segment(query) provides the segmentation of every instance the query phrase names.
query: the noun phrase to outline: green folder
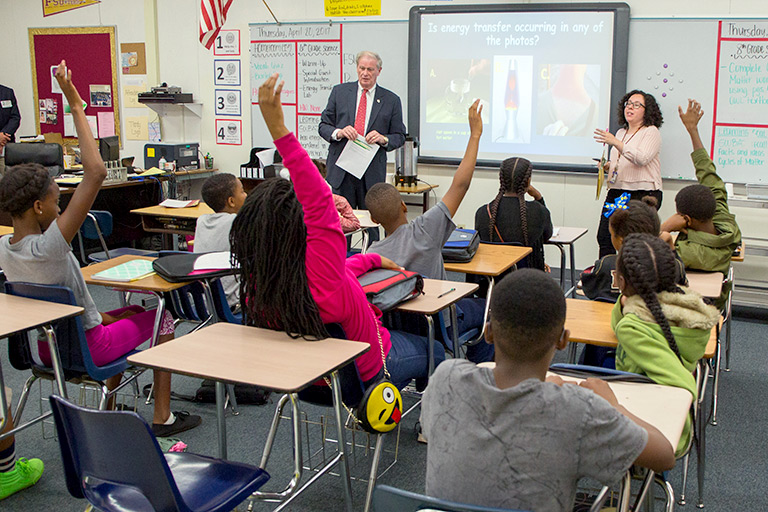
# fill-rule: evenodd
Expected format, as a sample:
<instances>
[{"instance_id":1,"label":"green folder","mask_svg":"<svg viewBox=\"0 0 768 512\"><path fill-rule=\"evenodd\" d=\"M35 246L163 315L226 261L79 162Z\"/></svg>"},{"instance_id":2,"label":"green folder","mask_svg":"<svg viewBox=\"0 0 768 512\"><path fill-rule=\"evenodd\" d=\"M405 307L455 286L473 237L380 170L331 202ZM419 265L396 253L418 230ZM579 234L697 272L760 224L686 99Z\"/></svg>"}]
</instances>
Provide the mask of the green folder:
<instances>
[{"instance_id":1,"label":"green folder","mask_svg":"<svg viewBox=\"0 0 768 512\"><path fill-rule=\"evenodd\" d=\"M100 280L122 282L128 282L140 279L154 273L154 271L151 260L139 259L135 259L97 273L92 276L93 279Z\"/></svg>"}]
</instances>

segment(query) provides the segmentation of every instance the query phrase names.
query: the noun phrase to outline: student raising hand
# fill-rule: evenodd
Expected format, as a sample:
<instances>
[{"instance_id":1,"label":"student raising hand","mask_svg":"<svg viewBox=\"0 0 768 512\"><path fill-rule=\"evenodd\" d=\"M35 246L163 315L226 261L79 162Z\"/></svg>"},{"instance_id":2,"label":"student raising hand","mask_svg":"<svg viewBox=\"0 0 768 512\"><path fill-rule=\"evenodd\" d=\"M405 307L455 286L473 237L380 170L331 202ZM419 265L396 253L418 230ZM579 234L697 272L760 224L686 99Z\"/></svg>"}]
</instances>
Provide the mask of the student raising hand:
<instances>
[{"instance_id":1,"label":"student raising hand","mask_svg":"<svg viewBox=\"0 0 768 512\"><path fill-rule=\"evenodd\" d=\"M273 139L276 140L290 133L285 124L280 96L285 82L281 81L275 88L279 75L275 73L264 82L259 88L259 106L263 117Z\"/></svg>"}]
</instances>

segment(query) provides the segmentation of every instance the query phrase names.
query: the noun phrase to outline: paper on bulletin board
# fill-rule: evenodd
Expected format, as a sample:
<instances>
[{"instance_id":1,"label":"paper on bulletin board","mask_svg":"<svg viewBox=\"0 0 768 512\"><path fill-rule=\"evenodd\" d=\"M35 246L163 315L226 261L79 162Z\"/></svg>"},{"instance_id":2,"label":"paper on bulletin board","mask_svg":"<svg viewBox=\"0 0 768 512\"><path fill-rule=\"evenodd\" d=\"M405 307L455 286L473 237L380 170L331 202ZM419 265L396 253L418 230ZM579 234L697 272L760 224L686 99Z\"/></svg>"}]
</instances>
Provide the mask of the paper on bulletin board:
<instances>
[{"instance_id":1,"label":"paper on bulletin board","mask_svg":"<svg viewBox=\"0 0 768 512\"><path fill-rule=\"evenodd\" d=\"M97 112L98 126L98 134L99 138L109 137L115 135L115 119L113 110L108 112Z\"/></svg>"},{"instance_id":2,"label":"paper on bulletin board","mask_svg":"<svg viewBox=\"0 0 768 512\"><path fill-rule=\"evenodd\" d=\"M148 120L148 116L138 116L134 117L126 117L125 122L126 131L127 135L126 136L127 140L149 140Z\"/></svg>"},{"instance_id":3,"label":"paper on bulletin board","mask_svg":"<svg viewBox=\"0 0 768 512\"><path fill-rule=\"evenodd\" d=\"M94 138L98 138L98 130L97 117L92 115L88 115L87 114L86 119L91 129L92 134Z\"/></svg>"},{"instance_id":4,"label":"paper on bulletin board","mask_svg":"<svg viewBox=\"0 0 768 512\"><path fill-rule=\"evenodd\" d=\"M64 121L64 137L75 137L77 136L75 127L74 122L73 116L70 112L69 114L65 113L63 117Z\"/></svg>"},{"instance_id":5,"label":"paper on bulletin board","mask_svg":"<svg viewBox=\"0 0 768 512\"><path fill-rule=\"evenodd\" d=\"M121 57L121 65L123 74L129 75L127 74L141 75L146 74L145 43L123 43L120 45Z\"/></svg>"},{"instance_id":6,"label":"paper on bulletin board","mask_svg":"<svg viewBox=\"0 0 768 512\"><path fill-rule=\"evenodd\" d=\"M381 0L324 0L326 17L359 16L376 16L381 15Z\"/></svg>"}]
</instances>

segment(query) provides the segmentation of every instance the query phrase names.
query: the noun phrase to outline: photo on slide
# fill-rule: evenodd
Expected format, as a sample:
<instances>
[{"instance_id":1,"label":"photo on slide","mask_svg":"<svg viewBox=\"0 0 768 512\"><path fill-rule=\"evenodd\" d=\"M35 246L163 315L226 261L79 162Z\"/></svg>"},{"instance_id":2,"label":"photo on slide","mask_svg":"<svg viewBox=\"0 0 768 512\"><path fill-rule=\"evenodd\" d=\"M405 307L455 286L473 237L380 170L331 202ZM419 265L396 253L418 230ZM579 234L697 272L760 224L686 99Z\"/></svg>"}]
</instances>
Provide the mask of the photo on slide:
<instances>
[{"instance_id":1,"label":"photo on slide","mask_svg":"<svg viewBox=\"0 0 768 512\"><path fill-rule=\"evenodd\" d=\"M492 113L491 124L492 140L496 142L529 143L531 139L532 124L533 64L533 56L507 55L496 55L493 60L492 89Z\"/></svg>"},{"instance_id":2,"label":"photo on slide","mask_svg":"<svg viewBox=\"0 0 768 512\"><path fill-rule=\"evenodd\" d=\"M537 135L552 136L590 137L599 122L599 113L598 101L600 89L600 74L601 70L599 65L574 64L544 64L539 66L537 81L538 83L537 92L538 96L536 118L536 131Z\"/></svg>"},{"instance_id":3,"label":"photo on slide","mask_svg":"<svg viewBox=\"0 0 768 512\"><path fill-rule=\"evenodd\" d=\"M467 124L467 112L470 105L479 98L484 106L483 121L488 122L488 107L490 103L491 78L490 61L486 59L433 59L427 63L428 69L426 76L426 123L455 123L463 125Z\"/></svg>"}]
</instances>

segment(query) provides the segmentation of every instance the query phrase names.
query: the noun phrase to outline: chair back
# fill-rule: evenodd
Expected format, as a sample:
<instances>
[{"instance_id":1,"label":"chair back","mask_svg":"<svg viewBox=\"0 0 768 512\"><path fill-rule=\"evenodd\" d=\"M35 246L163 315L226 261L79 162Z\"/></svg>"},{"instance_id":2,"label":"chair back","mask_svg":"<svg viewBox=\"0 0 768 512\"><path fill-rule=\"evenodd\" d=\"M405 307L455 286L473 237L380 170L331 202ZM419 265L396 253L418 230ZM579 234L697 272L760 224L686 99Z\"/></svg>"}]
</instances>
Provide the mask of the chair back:
<instances>
[{"instance_id":1,"label":"chair back","mask_svg":"<svg viewBox=\"0 0 768 512\"><path fill-rule=\"evenodd\" d=\"M426 496L384 485L377 485L373 494L373 511L378 512L417 512L421 510L428 510L446 512L522 512L512 510L463 504Z\"/></svg>"},{"instance_id":2,"label":"chair back","mask_svg":"<svg viewBox=\"0 0 768 512\"><path fill-rule=\"evenodd\" d=\"M68 492L75 498L87 498L90 503L111 503L113 497L119 496L111 510L146 510L150 504L152 510L189 510L182 500L170 470L160 449L146 422L135 413L90 410L75 405L53 394L50 401L59 441Z\"/></svg>"},{"instance_id":3,"label":"chair back","mask_svg":"<svg viewBox=\"0 0 768 512\"><path fill-rule=\"evenodd\" d=\"M92 240L103 240L103 237L108 237L112 234L113 228L113 219L112 215L109 211L97 210L90 210L80 229L80 233L84 238Z\"/></svg>"},{"instance_id":4,"label":"chair back","mask_svg":"<svg viewBox=\"0 0 768 512\"><path fill-rule=\"evenodd\" d=\"M64 169L63 150L61 144L51 143L7 143L5 151L5 165L8 167L15 165L26 163L36 163L45 167L52 178L62 174Z\"/></svg>"},{"instance_id":5,"label":"chair back","mask_svg":"<svg viewBox=\"0 0 768 512\"><path fill-rule=\"evenodd\" d=\"M243 315L241 312L237 313L233 313L230 307L220 278L211 280L210 285L214 306L218 317L220 321L224 321L228 323L243 324Z\"/></svg>"},{"instance_id":6,"label":"chair back","mask_svg":"<svg viewBox=\"0 0 768 512\"><path fill-rule=\"evenodd\" d=\"M351 408L357 407L363 397L365 390L363 386L363 382L359 374L356 364L347 364L339 370L339 380L341 387L341 394L343 403ZM319 386L312 385L298 393L300 400L317 405L329 407L333 405L331 389L326 386ZM324 325L330 337L340 339L347 339L344 331L340 324L334 323Z\"/></svg>"},{"instance_id":7,"label":"chair back","mask_svg":"<svg viewBox=\"0 0 768 512\"><path fill-rule=\"evenodd\" d=\"M81 315L56 322L54 329L59 353L65 375L67 379L87 374L95 380L100 381L122 372L127 368L126 358L131 352L113 362L99 367L94 363L90 353L82 324ZM78 306L71 288L63 286L16 282L5 282L6 294L63 304ZM18 369L28 369L34 366L39 366L33 360L26 334L9 338L9 356L14 367ZM49 370L45 366L40 369Z\"/></svg>"}]
</instances>

